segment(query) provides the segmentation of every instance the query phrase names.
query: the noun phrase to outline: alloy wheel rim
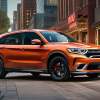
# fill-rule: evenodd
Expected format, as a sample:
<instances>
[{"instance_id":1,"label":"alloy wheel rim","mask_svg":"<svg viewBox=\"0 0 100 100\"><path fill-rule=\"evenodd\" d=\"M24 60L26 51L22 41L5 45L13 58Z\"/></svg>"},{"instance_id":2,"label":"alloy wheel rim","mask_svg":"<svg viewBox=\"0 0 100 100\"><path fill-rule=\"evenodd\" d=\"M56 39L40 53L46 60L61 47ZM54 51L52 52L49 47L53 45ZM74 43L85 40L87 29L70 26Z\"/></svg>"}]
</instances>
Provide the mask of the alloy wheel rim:
<instances>
[{"instance_id":1,"label":"alloy wheel rim","mask_svg":"<svg viewBox=\"0 0 100 100\"><path fill-rule=\"evenodd\" d=\"M60 61L56 61L53 65L52 71L53 69L53 74L57 76L58 77L64 77L65 73L64 68L64 63L61 59Z\"/></svg>"}]
</instances>

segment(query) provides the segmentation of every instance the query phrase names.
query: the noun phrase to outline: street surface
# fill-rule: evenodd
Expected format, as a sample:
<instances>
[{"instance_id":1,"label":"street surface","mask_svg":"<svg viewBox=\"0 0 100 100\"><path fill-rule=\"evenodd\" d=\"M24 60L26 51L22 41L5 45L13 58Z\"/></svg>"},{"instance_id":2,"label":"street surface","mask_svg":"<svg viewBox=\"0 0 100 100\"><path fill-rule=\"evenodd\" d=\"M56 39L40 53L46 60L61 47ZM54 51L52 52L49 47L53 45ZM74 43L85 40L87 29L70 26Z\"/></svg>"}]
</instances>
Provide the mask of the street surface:
<instances>
[{"instance_id":1,"label":"street surface","mask_svg":"<svg viewBox=\"0 0 100 100\"><path fill-rule=\"evenodd\" d=\"M12 73L11 73L9 74L8 74L6 79L4 79L0 80L0 90L4 93L4 97L0 100L100 100L100 77L96 79L90 79L85 76L81 77L74 78L69 81L65 82L55 82L51 80L49 76L41 76L37 79L33 78L31 75L31 74Z\"/></svg>"}]
</instances>

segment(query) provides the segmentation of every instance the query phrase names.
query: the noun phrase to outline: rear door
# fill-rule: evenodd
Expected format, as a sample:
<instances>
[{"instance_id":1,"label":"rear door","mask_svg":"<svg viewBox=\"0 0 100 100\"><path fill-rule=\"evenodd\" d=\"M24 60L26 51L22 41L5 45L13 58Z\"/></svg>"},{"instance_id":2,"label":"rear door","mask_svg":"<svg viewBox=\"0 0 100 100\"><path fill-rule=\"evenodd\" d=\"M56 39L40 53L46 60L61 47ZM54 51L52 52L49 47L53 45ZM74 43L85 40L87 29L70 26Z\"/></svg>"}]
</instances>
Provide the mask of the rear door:
<instances>
[{"instance_id":1,"label":"rear door","mask_svg":"<svg viewBox=\"0 0 100 100\"><path fill-rule=\"evenodd\" d=\"M23 58L22 59L23 55L22 57L23 51L23 47L22 42L23 44L23 34L19 33L13 33L15 34L11 34L4 37L0 40L0 44L3 44L3 51L2 52L5 58L5 63L6 61L5 66L8 68L21 68L21 64L22 66L21 61Z\"/></svg>"}]
</instances>

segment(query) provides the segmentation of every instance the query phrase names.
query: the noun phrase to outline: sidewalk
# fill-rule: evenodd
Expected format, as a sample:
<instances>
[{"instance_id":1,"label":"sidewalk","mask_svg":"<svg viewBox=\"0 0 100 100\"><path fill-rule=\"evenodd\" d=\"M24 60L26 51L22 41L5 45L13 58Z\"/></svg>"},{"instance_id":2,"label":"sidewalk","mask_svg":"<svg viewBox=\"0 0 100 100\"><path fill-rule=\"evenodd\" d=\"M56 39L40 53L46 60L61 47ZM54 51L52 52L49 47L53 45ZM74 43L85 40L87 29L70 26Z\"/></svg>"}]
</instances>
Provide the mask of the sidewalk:
<instances>
[{"instance_id":1,"label":"sidewalk","mask_svg":"<svg viewBox=\"0 0 100 100\"><path fill-rule=\"evenodd\" d=\"M5 79L4 80L0 80L0 89L1 93L0 96L0 100L19 100L18 97L17 88L14 82L15 81Z\"/></svg>"},{"instance_id":2,"label":"sidewalk","mask_svg":"<svg viewBox=\"0 0 100 100\"><path fill-rule=\"evenodd\" d=\"M5 80L1 79L0 80L0 100L2 100L4 98L6 90L6 80L4 79Z\"/></svg>"},{"instance_id":3,"label":"sidewalk","mask_svg":"<svg viewBox=\"0 0 100 100\"><path fill-rule=\"evenodd\" d=\"M3 92L0 90L0 100L2 100L4 96Z\"/></svg>"}]
</instances>

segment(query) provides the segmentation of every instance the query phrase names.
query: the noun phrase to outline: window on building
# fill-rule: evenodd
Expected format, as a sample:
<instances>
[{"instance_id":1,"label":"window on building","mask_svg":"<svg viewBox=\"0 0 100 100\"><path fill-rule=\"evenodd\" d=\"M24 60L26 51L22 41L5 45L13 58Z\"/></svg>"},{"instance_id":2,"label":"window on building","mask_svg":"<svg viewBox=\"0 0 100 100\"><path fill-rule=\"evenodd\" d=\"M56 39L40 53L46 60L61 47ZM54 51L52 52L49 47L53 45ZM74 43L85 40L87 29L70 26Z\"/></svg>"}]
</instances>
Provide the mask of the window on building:
<instances>
[{"instance_id":1,"label":"window on building","mask_svg":"<svg viewBox=\"0 0 100 100\"><path fill-rule=\"evenodd\" d=\"M96 0L96 6L97 8L100 7L100 0Z\"/></svg>"},{"instance_id":2,"label":"window on building","mask_svg":"<svg viewBox=\"0 0 100 100\"><path fill-rule=\"evenodd\" d=\"M84 8L87 4L88 6L88 0L83 0L83 6Z\"/></svg>"},{"instance_id":3,"label":"window on building","mask_svg":"<svg viewBox=\"0 0 100 100\"><path fill-rule=\"evenodd\" d=\"M80 0L80 5L79 3L80 8L82 8L84 4L84 0Z\"/></svg>"},{"instance_id":4,"label":"window on building","mask_svg":"<svg viewBox=\"0 0 100 100\"><path fill-rule=\"evenodd\" d=\"M48 0L47 4L50 5L57 5L58 4L58 0Z\"/></svg>"}]
</instances>

